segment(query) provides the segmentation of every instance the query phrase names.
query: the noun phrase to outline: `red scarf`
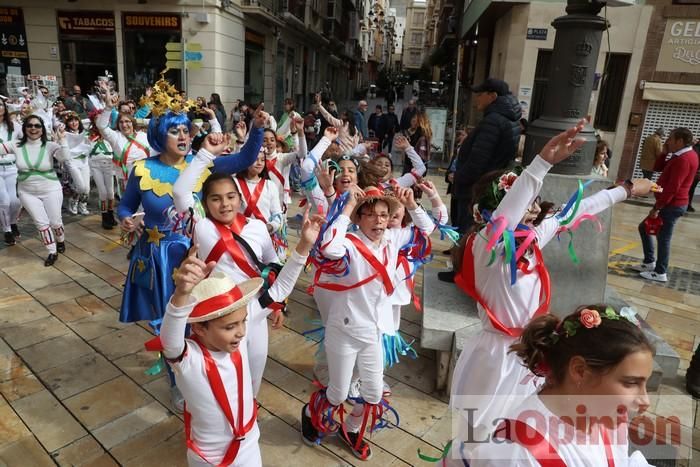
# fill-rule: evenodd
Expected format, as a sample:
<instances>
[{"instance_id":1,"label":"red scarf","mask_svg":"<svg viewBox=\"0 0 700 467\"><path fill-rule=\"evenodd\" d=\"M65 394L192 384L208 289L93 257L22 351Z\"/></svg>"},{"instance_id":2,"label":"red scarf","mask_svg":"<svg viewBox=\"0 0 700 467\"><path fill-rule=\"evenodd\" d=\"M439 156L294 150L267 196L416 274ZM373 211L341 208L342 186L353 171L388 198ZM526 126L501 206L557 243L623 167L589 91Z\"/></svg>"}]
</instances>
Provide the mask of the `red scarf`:
<instances>
[{"instance_id":1,"label":"red scarf","mask_svg":"<svg viewBox=\"0 0 700 467\"><path fill-rule=\"evenodd\" d=\"M245 217L254 217L266 223L267 225L268 221L257 206L264 188L266 180L264 179L260 179L252 193L251 193L246 180L244 179L239 179L239 183L243 197L246 203L246 208L244 214Z\"/></svg>"}]
</instances>

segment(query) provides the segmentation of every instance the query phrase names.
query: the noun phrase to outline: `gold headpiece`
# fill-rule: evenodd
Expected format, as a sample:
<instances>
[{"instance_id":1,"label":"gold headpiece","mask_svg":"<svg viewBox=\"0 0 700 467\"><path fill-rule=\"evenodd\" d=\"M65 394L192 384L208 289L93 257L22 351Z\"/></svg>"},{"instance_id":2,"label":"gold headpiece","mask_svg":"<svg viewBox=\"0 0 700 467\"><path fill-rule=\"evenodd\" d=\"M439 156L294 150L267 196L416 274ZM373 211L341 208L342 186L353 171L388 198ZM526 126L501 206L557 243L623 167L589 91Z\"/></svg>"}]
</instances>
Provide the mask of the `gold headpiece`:
<instances>
[{"instance_id":1,"label":"gold headpiece","mask_svg":"<svg viewBox=\"0 0 700 467\"><path fill-rule=\"evenodd\" d=\"M177 89L163 78L161 78L154 85L150 96L143 95L139 102L140 107L147 105L150 107L152 116L158 117L169 111L176 113L186 112L196 109L196 103L190 99L184 101Z\"/></svg>"}]
</instances>

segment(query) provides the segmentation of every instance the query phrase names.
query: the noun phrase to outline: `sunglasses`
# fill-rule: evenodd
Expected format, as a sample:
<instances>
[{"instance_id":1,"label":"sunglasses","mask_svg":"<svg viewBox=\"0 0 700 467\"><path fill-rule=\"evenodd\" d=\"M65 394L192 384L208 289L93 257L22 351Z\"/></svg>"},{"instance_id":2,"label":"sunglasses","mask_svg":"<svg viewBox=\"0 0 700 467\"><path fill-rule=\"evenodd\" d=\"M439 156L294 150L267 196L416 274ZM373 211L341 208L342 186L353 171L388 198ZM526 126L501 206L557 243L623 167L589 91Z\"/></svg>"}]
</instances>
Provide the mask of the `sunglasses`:
<instances>
[{"instance_id":1,"label":"sunglasses","mask_svg":"<svg viewBox=\"0 0 700 467\"><path fill-rule=\"evenodd\" d=\"M25 123L25 128L30 129L41 129L42 127L42 125L41 124L37 124L27 123L26 125Z\"/></svg>"}]
</instances>

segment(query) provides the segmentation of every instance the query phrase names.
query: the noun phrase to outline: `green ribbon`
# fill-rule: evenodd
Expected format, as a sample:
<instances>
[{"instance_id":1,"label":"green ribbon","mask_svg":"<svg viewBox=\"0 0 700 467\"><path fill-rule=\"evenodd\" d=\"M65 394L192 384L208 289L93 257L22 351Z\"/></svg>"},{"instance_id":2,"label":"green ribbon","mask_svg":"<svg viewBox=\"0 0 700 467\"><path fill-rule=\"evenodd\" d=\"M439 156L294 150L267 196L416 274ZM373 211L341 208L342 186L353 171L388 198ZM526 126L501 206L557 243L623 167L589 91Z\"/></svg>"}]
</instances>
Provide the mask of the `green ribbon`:
<instances>
[{"instance_id":1,"label":"green ribbon","mask_svg":"<svg viewBox=\"0 0 700 467\"><path fill-rule=\"evenodd\" d=\"M578 181L578 186L575 203L573 207L570 211L566 219L560 222L561 226L567 225L574 220L578 210L581 202L583 198L584 186L581 180Z\"/></svg>"},{"instance_id":2,"label":"green ribbon","mask_svg":"<svg viewBox=\"0 0 700 467\"><path fill-rule=\"evenodd\" d=\"M38 169L44 159L46 151L46 146L44 143L41 147L39 154L38 161L34 164L29 160L29 156L26 145L22 145L22 156L29 170L20 170L18 176L18 181L24 181L33 175L42 176L49 180L59 180L53 169L43 171Z\"/></svg>"},{"instance_id":3,"label":"green ribbon","mask_svg":"<svg viewBox=\"0 0 700 467\"><path fill-rule=\"evenodd\" d=\"M440 457L432 457L421 453L420 449L417 450L419 458L424 461L428 462L435 463L439 462L447 458L452 445L452 439L443 447Z\"/></svg>"},{"instance_id":4,"label":"green ribbon","mask_svg":"<svg viewBox=\"0 0 700 467\"><path fill-rule=\"evenodd\" d=\"M568 253L572 262L577 265L578 265L580 261L579 260L576 254L573 242L573 232L569 231L567 231L570 237L568 247Z\"/></svg>"},{"instance_id":5,"label":"green ribbon","mask_svg":"<svg viewBox=\"0 0 700 467\"><path fill-rule=\"evenodd\" d=\"M157 360L155 364L145 371L145 374L150 376L154 376L159 374L165 369L162 356L159 353L159 357Z\"/></svg>"}]
</instances>

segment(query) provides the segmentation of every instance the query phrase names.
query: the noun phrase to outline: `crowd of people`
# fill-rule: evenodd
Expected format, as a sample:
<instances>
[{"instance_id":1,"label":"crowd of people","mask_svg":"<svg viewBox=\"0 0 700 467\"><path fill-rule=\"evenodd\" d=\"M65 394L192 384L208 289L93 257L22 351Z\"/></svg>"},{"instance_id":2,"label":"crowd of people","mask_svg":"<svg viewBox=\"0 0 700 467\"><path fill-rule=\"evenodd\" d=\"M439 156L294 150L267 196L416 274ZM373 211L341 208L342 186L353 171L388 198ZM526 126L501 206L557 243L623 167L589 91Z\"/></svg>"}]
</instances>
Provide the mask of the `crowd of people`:
<instances>
[{"instance_id":1,"label":"crowd of people","mask_svg":"<svg viewBox=\"0 0 700 467\"><path fill-rule=\"evenodd\" d=\"M267 361L269 332L284 326L288 298L306 265L313 269L312 294L324 329L323 346L316 355L316 387L300 414L302 442L314 447L332 435L339 437L359 460L370 460L373 451L365 436L389 425L391 388L384 382L384 369L417 352L399 333L402 307L416 300L412 282L417 270L431 259L431 234L451 232L447 210L434 184L425 177L429 163L432 133L429 120L411 99L399 119L392 104L367 116L367 101L339 112L334 101L318 93L309 112L297 113L293 99L286 99L278 120L258 106L237 102L228 116L218 94L192 100L161 79L137 102L119 97L109 79L98 79L96 89L85 98L75 86L71 98L52 97L42 89L26 90L21 102L0 104L0 219L8 246L18 241L17 220L21 206L31 217L47 250L46 266L52 266L67 249L61 214L65 192L68 212L86 216L92 182L97 188L103 229L121 228L129 263L119 316L121 322L147 321L156 336L145 347L159 352L170 379L173 408L184 413L189 465L262 466L256 403ZM646 178L622 183L556 210L538 194L549 170L579 148L585 120L551 139L526 168L513 168L523 125L520 108L505 82L491 79L472 89L484 119L475 129L458 133L458 154L447 175L453 202L451 214L463 237L453 251L455 270L448 278L476 301L485 329L467 344L455 366L450 403L455 410L478 409L463 420L444 460L460 465L649 465L640 453L628 454L626 440L610 443L607 436L627 421L613 416L619 405L631 414L649 406L645 385L651 374L653 350L633 314L604 305L583 305L561 321L550 313L552 289L541 251L560 231L628 198L658 192L650 218L662 217L667 232L659 235L659 259L640 224L645 254L643 271L665 276L673 224L688 204L689 185L698 169L690 131L673 129L665 145L671 159L658 155L659 185ZM575 428L584 432L564 446L554 444L554 435L517 416L531 409L563 424L575 409L570 400L593 394L612 398L603 409L612 421ZM287 214L295 189L300 189L304 206L298 243L292 250L287 240ZM402 174L394 174L392 150L404 154ZM539 434L535 444L520 436L523 425ZM490 438L495 442L474 444L468 440ZM430 203L428 211L420 205L423 194ZM512 429L492 424L499 419Z\"/></svg>"}]
</instances>

